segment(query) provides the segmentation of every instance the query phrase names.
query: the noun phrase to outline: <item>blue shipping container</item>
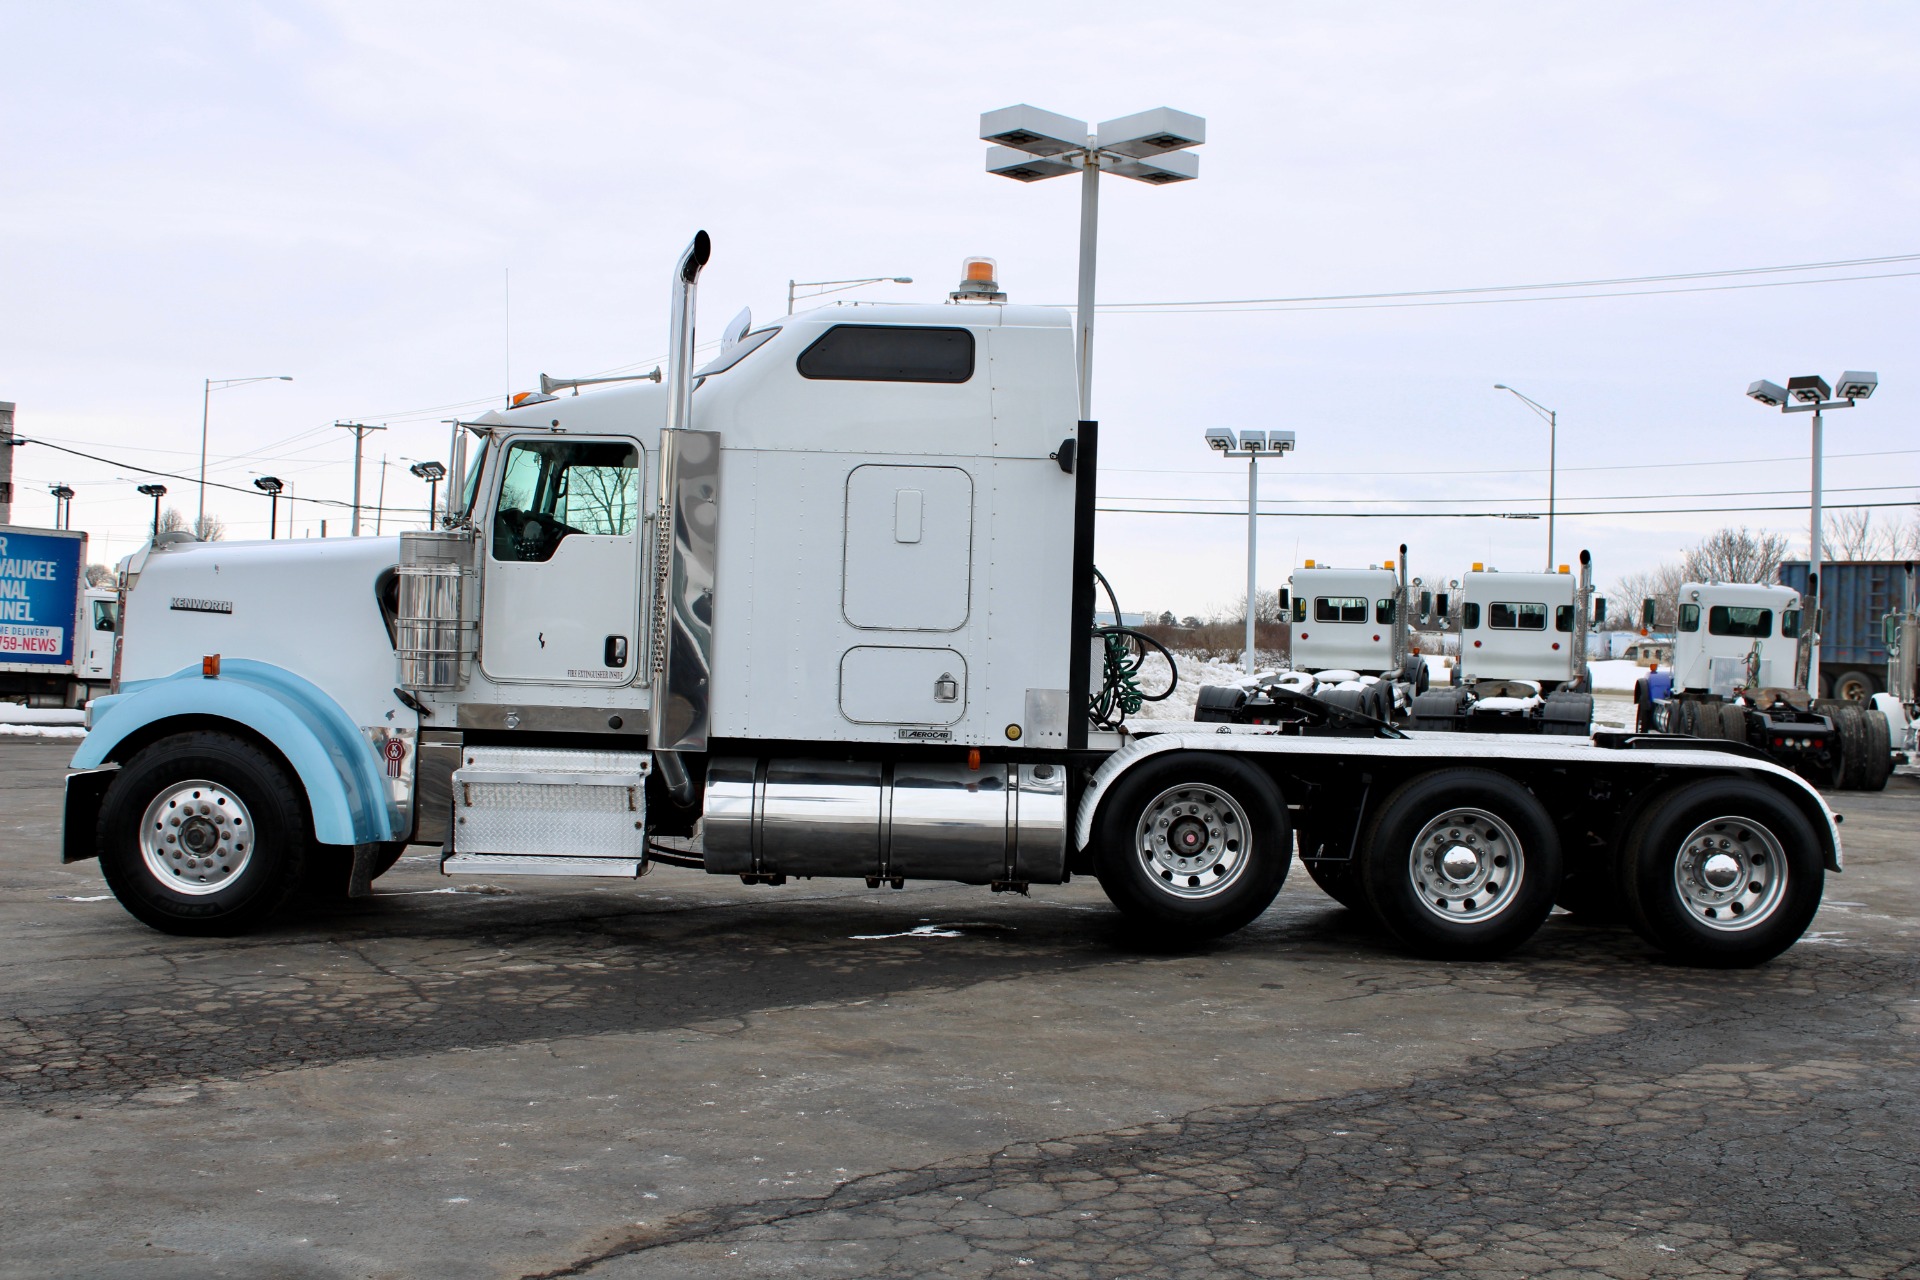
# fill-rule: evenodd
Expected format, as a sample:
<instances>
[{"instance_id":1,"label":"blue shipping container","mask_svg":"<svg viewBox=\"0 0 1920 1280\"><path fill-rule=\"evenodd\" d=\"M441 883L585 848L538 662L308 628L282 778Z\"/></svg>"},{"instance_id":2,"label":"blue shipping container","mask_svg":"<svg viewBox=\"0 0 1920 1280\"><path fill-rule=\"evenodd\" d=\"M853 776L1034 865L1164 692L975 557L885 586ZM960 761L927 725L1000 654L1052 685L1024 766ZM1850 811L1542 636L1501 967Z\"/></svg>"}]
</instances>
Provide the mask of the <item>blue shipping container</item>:
<instances>
[{"instance_id":1,"label":"blue shipping container","mask_svg":"<svg viewBox=\"0 0 1920 1280\"><path fill-rule=\"evenodd\" d=\"M1844 671L1857 671L1871 676L1875 690L1884 691L1887 659L1883 627L1885 617L1902 609L1908 569L1907 561L1826 561L1821 580L1822 631L1820 653L1823 679L1829 681ZM1806 562L1784 562L1779 569L1779 583L1805 594L1807 579Z\"/></svg>"}]
</instances>

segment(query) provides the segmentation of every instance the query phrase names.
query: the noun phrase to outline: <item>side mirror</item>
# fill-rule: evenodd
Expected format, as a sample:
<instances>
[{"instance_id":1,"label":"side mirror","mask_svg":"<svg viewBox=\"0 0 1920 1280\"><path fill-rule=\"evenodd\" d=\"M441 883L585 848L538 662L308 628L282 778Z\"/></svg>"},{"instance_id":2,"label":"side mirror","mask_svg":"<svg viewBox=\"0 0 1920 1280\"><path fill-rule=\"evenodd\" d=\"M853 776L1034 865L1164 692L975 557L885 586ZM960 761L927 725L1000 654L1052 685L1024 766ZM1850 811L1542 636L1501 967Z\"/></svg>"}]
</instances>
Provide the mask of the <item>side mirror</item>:
<instances>
[{"instance_id":1,"label":"side mirror","mask_svg":"<svg viewBox=\"0 0 1920 1280\"><path fill-rule=\"evenodd\" d=\"M1420 595L1419 612L1420 618L1423 623L1431 619L1433 610L1434 596L1432 592L1423 590Z\"/></svg>"},{"instance_id":2,"label":"side mirror","mask_svg":"<svg viewBox=\"0 0 1920 1280\"><path fill-rule=\"evenodd\" d=\"M1281 587L1278 592L1278 609L1282 615L1286 614L1291 608L1289 588Z\"/></svg>"},{"instance_id":3,"label":"side mirror","mask_svg":"<svg viewBox=\"0 0 1920 1280\"><path fill-rule=\"evenodd\" d=\"M1594 626L1597 630L1604 624L1606 616L1606 599L1597 597L1594 602Z\"/></svg>"},{"instance_id":4,"label":"side mirror","mask_svg":"<svg viewBox=\"0 0 1920 1280\"><path fill-rule=\"evenodd\" d=\"M467 437L465 431L457 422L453 428L454 436L451 450L450 471L447 479L448 493L445 505L446 516L450 521L469 514L464 509L467 474Z\"/></svg>"},{"instance_id":5,"label":"side mirror","mask_svg":"<svg viewBox=\"0 0 1920 1280\"><path fill-rule=\"evenodd\" d=\"M1436 595L1435 600L1435 613L1438 620L1444 624L1450 613L1450 599L1449 594L1444 592Z\"/></svg>"},{"instance_id":6,"label":"side mirror","mask_svg":"<svg viewBox=\"0 0 1920 1280\"><path fill-rule=\"evenodd\" d=\"M1656 625L1656 602L1653 598L1643 599L1642 612L1642 626L1650 630Z\"/></svg>"}]
</instances>

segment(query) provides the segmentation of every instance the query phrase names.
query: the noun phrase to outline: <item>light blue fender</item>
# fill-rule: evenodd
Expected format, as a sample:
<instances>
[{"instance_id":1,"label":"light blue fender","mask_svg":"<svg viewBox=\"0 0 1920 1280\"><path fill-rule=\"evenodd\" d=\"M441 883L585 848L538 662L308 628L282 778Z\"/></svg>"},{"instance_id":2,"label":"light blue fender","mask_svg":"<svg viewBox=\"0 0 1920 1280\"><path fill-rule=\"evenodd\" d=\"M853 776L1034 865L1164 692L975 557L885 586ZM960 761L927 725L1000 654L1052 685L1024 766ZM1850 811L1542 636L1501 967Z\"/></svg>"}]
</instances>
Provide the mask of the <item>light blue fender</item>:
<instances>
[{"instance_id":1,"label":"light blue fender","mask_svg":"<svg viewBox=\"0 0 1920 1280\"><path fill-rule=\"evenodd\" d=\"M109 759L124 740L147 726L176 717L215 717L242 725L268 740L291 764L308 799L316 839L324 844L351 845L399 839L398 814L388 799L383 762L372 745L338 703L320 688L284 669L255 660L226 659L218 677L207 678L193 667L93 701L93 726L71 762L74 769L94 769Z\"/></svg>"}]
</instances>

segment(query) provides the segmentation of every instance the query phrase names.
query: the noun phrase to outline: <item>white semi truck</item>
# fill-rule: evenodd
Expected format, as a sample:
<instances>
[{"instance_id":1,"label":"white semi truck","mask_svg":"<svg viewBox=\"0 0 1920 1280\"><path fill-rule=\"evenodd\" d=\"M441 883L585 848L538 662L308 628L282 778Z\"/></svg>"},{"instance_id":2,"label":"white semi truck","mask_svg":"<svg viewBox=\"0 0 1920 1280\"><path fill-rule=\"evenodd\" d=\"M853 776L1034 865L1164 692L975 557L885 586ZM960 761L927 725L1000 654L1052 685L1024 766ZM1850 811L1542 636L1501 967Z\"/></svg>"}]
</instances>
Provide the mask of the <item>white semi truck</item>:
<instances>
[{"instance_id":1,"label":"white semi truck","mask_svg":"<svg viewBox=\"0 0 1920 1280\"><path fill-rule=\"evenodd\" d=\"M1416 729L1532 733L1585 737L1591 730L1593 702L1587 643L1592 626L1603 619L1605 602L1594 599L1590 554L1582 550L1577 581L1564 564L1557 573L1498 572L1478 563L1460 581L1461 613L1459 652L1450 689L1432 691L1414 702L1412 723Z\"/></svg>"},{"instance_id":2,"label":"white semi truck","mask_svg":"<svg viewBox=\"0 0 1920 1280\"><path fill-rule=\"evenodd\" d=\"M717 359L693 369L694 285L711 249L702 232L676 265L668 378L492 413L456 439L477 444L446 527L394 538L152 547L124 564L125 640L117 693L97 701L67 789L65 858L99 858L108 884L130 913L164 931L208 934L254 928L300 893L362 893L407 843L438 845L448 875L634 876L661 860L769 886L811 876L853 877L875 887L941 879L1015 891L1088 873L1140 929L1169 940L1226 934L1262 914L1281 887L1295 852L1346 872L1354 901L1412 949L1449 958L1500 955L1526 940L1549 914L1564 867L1600 868L1628 887L1634 926L1686 961L1727 966L1766 960L1802 935L1842 854L1835 818L1815 789L1784 769L1714 745L1623 735L1593 741L1409 734L1304 696L1278 694L1279 715L1100 731L1086 711L1098 697L1093 558L1098 428L1077 418L1073 336L1065 312L1001 304L828 308L730 332Z\"/></svg>"},{"instance_id":3,"label":"white semi truck","mask_svg":"<svg viewBox=\"0 0 1920 1280\"><path fill-rule=\"evenodd\" d=\"M1678 589L1670 689L1657 697L1650 677L1635 685L1638 729L1735 742L1750 747L1819 785L1851 790L1884 790L1895 766L1890 719L1877 708L1843 699L1813 699L1800 688L1804 607L1800 592L1784 585L1688 582ZM1656 614L1656 601L1643 601L1643 619L1650 626Z\"/></svg>"},{"instance_id":4,"label":"white semi truck","mask_svg":"<svg viewBox=\"0 0 1920 1280\"><path fill-rule=\"evenodd\" d=\"M1290 668L1297 676L1313 676L1312 684L1296 680L1295 686L1325 695L1331 692L1363 692L1362 708L1382 719L1390 719L1427 687L1427 667L1412 645L1412 604L1406 563L1407 547L1401 544L1398 559L1360 569L1344 569L1308 561L1291 575L1283 605L1291 618ZM1355 685L1380 691L1370 697Z\"/></svg>"}]
</instances>

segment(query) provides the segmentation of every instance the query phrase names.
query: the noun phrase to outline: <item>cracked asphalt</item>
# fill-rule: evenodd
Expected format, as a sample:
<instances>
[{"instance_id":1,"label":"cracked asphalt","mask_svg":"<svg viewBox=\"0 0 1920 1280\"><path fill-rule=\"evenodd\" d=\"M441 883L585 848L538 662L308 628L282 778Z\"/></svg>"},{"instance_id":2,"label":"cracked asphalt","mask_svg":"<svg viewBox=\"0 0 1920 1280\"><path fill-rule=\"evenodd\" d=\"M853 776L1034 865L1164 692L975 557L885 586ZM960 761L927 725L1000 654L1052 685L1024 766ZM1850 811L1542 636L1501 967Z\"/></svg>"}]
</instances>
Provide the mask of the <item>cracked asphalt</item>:
<instances>
[{"instance_id":1,"label":"cracked asphalt","mask_svg":"<svg viewBox=\"0 0 1920 1280\"><path fill-rule=\"evenodd\" d=\"M308 914L246 940L167 939L122 913L91 864L58 865L59 786L67 745L0 742L0 1135L10 1191L0 1218L0 1276L624 1277L789 1276L1763 1277L1920 1275L1920 869L1920 779L1903 772L1883 796L1841 795L1849 858L1808 938L1770 966L1734 974L1674 968L1628 935L1554 919L1522 954L1492 965L1448 965L1407 959L1296 873L1269 915L1241 934L1194 953L1137 950L1091 883L1036 891L1030 900L944 885L875 891L818 881L757 888L668 867L631 882L449 883L417 856L377 883L374 901Z\"/></svg>"}]
</instances>

